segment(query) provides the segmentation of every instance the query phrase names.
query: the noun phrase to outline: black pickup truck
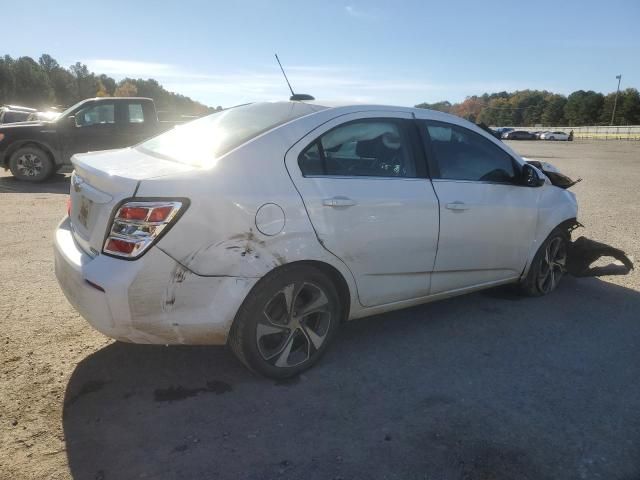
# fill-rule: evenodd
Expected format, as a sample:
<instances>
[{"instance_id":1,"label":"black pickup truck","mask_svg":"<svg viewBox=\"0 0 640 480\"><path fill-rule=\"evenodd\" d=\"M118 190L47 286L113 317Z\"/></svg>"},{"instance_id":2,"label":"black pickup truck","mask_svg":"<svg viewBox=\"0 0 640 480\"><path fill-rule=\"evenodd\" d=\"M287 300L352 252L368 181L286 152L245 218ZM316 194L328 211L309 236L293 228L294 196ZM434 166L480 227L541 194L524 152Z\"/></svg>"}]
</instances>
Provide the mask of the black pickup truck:
<instances>
[{"instance_id":1,"label":"black pickup truck","mask_svg":"<svg viewBox=\"0 0 640 480\"><path fill-rule=\"evenodd\" d=\"M25 122L0 125L0 166L10 170L15 177L21 180L36 182L45 180L64 165L70 163L70 159L73 154L91 151L121 148L134 145L172 127L175 123L167 122L159 122L154 102L151 98L127 97L104 97L84 100L66 110L52 122Z\"/></svg>"}]
</instances>

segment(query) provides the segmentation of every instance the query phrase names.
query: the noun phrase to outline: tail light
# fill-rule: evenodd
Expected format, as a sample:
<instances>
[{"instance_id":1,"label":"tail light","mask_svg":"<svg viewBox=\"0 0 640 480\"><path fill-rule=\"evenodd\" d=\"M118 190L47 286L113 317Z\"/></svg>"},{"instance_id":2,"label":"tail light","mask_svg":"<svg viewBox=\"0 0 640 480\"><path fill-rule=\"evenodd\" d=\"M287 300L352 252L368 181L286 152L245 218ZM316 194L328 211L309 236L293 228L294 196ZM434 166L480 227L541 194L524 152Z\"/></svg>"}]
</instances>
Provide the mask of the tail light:
<instances>
[{"instance_id":1,"label":"tail light","mask_svg":"<svg viewBox=\"0 0 640 480\"><path fill-rule=\"evenodd\" d=\"M103 248L103 253L121 258L132 259L140 257L161 235L170 229L177 219L177 215L186 209L187 202L183 200L177 201L144 201L128 202L121 205L116 212Z\"/></svg>"}]
</instances>

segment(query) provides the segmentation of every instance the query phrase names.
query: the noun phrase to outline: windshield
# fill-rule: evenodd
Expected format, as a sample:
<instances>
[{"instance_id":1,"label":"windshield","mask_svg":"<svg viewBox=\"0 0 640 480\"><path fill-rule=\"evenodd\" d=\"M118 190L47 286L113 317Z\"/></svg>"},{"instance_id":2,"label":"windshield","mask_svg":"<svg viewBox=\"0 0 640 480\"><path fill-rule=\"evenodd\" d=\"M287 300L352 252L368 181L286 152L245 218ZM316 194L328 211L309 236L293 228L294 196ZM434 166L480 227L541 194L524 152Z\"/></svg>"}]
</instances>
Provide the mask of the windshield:
<instances>
[{"instance_id":1,"label":"windshield","mask_svg":"<svg viewBox=\"0 0 640 480\"><path fill-rule=\"evenodd\" d=\"M67 116L75 109L80 105L86 102L86 100L81 100L83 101L78 102L65 110L58 115L53 119L50 121L56 121L62 118Z\"/></svg>"},{"instance_id":2,"label":"windshield","mask_svg":"<svg viewBox=\"0 0 640 480\"><path fill-rule=\"evenodd\" d=\"M325 108L318 106L294 102L275 102L273 103L256 103L234 107L182 125L140 144L137 148L142 151L159 157L195 166L208 166L213 164L216 159L244 143L271 129L297 118L307 115Z\"/></svg>"}]
</instances>

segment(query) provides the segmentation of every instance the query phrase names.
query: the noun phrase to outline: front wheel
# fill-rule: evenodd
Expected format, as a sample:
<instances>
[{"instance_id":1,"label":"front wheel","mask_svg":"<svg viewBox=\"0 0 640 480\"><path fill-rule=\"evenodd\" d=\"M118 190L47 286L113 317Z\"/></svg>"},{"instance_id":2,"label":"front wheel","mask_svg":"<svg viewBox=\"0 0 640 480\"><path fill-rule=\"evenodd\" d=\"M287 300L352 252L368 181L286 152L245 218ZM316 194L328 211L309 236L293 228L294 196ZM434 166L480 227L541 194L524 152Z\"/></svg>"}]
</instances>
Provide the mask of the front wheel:
<instances>
[{"instance_id":1,"label":"front wheel","mask_svg":"<svg viewBox=\"0 0 640 480\"><path fill-rule=\"evenodd\" d=\"M322 271L310 266L286 266L262 279L249 294L239 310L231 330L229 343L236 356L250 369L268 377L281 379L293 376L311 367L322 355L338 327L343 310L336 288L331 280Z\"/></svg>"},{"instance_id":2,"label":"front wheel","mask_svg":"<svg viewBox=\"0 0 640 480\"><path fill-rule=\"evenodd\" d=\"M13 176L23 181L38 182L45 180L54 173L54 166L52 161L48 154L40 148L28 146L17 149L11 156L9 162L9 166Z\"/></svg>"},{"instance_id":3,"label":"front wheel","mask_svg":"<svg viewBox=\"0 0 640 480\"><path fill-rule=\"evenodd\" d=\"M524 294L528 296L541 296L549 294L556 289L566 270L567 254L567 247L570 240L568 233L559 229L555 229L549 236L541 246L534 258L526 278L521 284L521 289Z\"/></svg>"}]
</instances>

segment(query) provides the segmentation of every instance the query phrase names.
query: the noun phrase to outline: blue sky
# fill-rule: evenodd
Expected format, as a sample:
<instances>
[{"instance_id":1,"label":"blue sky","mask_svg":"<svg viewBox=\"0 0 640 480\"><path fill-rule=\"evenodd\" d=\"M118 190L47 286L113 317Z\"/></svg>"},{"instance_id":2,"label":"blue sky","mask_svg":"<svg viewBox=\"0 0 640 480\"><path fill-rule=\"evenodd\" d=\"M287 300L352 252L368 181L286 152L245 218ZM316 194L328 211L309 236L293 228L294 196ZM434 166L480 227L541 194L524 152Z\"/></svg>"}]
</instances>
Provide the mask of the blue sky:
<instances>
[{"instance_id":1,"label":"blue sky","mask_svg":"<svg viewBox=\"0 0 640 480\"><path fill-rule=\"evenodd\" d=\"M45 51L66 66L81 60L97 73L106 73L118 79L127 76L158 79L165 87L211 105L228 106L249 101L284 99L289 93L272 54L279 53L295 90L324 99L405 105L443 100L459 101L472 94L529 88L546 89L565 94L580 89L608 92L616 89L616 74L623 73L622 87L640 87L640 0L615 1L459 1L451 0L429 1L346 1L233 0L229 1L159 0L153 2L66 0L59 2L36 0L19 2L3 0L3 20L0 54L38 56Z\"/></svg>"}]
</instances>

